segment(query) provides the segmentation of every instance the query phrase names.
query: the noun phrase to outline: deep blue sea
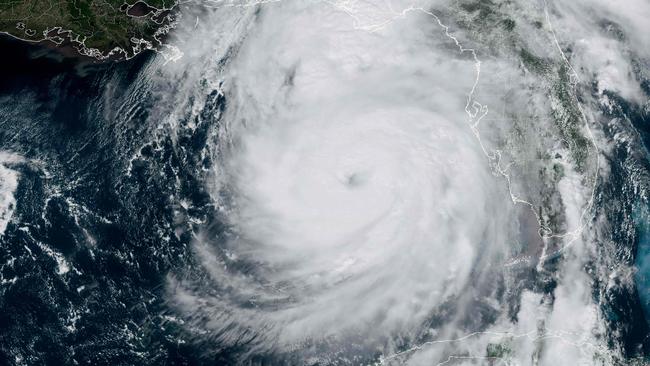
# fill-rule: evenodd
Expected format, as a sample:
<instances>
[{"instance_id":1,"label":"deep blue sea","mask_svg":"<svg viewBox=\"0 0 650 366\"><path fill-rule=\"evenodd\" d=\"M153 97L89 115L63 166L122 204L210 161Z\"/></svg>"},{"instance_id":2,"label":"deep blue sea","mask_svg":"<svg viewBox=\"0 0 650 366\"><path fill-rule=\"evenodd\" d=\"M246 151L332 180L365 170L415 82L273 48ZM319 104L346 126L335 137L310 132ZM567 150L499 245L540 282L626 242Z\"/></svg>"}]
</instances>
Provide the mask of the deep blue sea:
<instances>
[{"instance_id":1,"label":"deep blue sea","mask_svg":"<svg viewBox=\"0 0 650 366\"><path fill-rule=\"evenodd\" d=\"M166 276L175 267L187 265L189 234L178 218L177 198L190 197L195 204L190 215L211 216L207 196L197 182L196 169L210 162L197 160L195 152L205 143L204 131L198 129L188 136L180 135L175 150L165 137L151 143L154 127L148 119L148 109L155 101L148 99L148 91L135 83L154 54L144 53L129 61L97 65L88 60L64 58L47 48L30 45L2 38L3 55L0 73L0 150L22 158L6 165L21 175L15 196L18 203L4 235L0 239L0 275L6 282L0 289L0 364L95 365L195 364L203 360L218 361L223 355L205 356L197 345L183 341L177 326L167 321L163 294Z\"/></svg>"}]
</instances>

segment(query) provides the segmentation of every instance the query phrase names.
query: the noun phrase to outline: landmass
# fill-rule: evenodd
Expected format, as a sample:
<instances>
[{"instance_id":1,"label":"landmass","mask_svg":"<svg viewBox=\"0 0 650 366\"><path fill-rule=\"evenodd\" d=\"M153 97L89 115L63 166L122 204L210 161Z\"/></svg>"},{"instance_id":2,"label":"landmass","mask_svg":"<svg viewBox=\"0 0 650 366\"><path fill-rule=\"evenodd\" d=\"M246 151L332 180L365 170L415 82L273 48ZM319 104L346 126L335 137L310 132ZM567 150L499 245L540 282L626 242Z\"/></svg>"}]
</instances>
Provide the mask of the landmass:
<instances>
[{"instance_id":1,"label":"landmass","mask_svg":"<svg viewBox=\"0 0 650 366\"><path fill-rule=\"evenodd\" d=\"M98 60L117 59L128 59L147 49L158 49L163 45L162 40L174 24L177 0L80 0L0 0L0 32L19 39L32 42L42 42L54 45L65 51L71 51L79 55L91 57Z\"/></svg>"}]
</instances>

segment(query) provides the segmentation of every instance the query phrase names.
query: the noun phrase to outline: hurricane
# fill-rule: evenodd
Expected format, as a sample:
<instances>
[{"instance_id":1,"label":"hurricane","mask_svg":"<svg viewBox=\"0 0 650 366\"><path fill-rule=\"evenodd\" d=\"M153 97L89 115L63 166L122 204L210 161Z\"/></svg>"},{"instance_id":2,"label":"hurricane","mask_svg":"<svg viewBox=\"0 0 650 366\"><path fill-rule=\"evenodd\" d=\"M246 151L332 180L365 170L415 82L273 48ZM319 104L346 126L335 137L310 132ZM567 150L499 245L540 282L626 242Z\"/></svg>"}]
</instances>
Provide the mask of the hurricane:
<instances>
[{"instance_id":1,"label":"hurricane","mask_svg":"<svg viewBox=\"0 0 650 366\"><path fill-rule=\"evenodd\" d=\"M383 30L371 33L355 30L352 20L330 5L307 5L288 11L283 4L268 10L269 23L261 23L251 32L251 42L240 50L225 88L227 124L219 141L229 147L224 154L223 190L229 192L229 202L222 205L233 234L222 247L215 248L206 237L198 241L198 254L215 287L224 289L228 295L207 299L207 305L194 304L202 294L183 291L182 308L221 320L219 328L234 327L223 337L241 343L238 329L269 328L260 337L283 348L306 339L344 338L349 333L374 338L398 333L409 334L414 326L420 325L433 310L468 290L472 277L479 278L492 259L503 254L508 238L510 204L471 132L465 106L475 75L473 59L464 57L429 14L422 13L402 19ZM426 41L423 28L440 35L438 44ZM237 269L246 263L258 264L252 275ZM454 85L455 81L464 77L466 84ZM419 32L405 33L414 27ZM259 75L266 75L261 85Z\"/></svg>"},{"instance_id":2,"label":"hurricane","mask_svg":"<svg viewBox=\"0 0 650 366\"><path fill-rule=\"evenodd\" d=\"M140 24L128 43L104 51L96 38L113 34L99 32L57 45L7 43L16 61L3 69L0 90L0 236L0 364L267 365L420 365L641 366L650 363L649 133L650 63L647 2L575 1L322 0L204 0L157 4L127 3L128 24ZM95 60L69 60L74 41L84 46L76 51ZM98 27L111 22L103 18L84 27Z\"/></svg>"},{"instance_id":3,"label":"hurricane","mask_svg":"<svg viewBox=\"0 0 650 366\"><path fill-rule=\"evenodd\" d=\"M422 7L407 7L397 10L359 2L353 10L342 4L288 2L261 7L241 40L231 45L216 82L224 105L220 117L224 122L214 134L215 160L219 161L212 188L227 234L215 238L207 233L198 233L193 244L202 280L170 279L171 302L195 326L202 329L219 344L284 355L297 351L318 358L360 350L368 357L379 346L386 357L399 352L412 340L434 335L454 339L488 327L487 319L502 311L512 293L502 267L523 259L520 238L540 236L534 209L511 191L507 176L494 167L495 156L478 127L488 108L475 99L482 65L474 49L464 46L437 14ZM535 263L545 254L531 243L527 259ZM324 346L322 354L312 350Z\"/></svg>"}]
</instances>

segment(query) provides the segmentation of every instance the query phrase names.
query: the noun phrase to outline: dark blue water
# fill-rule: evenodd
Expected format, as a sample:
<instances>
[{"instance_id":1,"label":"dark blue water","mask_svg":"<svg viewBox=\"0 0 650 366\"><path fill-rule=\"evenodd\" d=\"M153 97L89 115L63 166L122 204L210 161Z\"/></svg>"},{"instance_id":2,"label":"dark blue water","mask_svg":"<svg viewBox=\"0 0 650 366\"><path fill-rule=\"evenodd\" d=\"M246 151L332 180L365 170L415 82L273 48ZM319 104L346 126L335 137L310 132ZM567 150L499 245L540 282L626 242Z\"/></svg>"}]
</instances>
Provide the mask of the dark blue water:
<instances>
[{"instance_id":1,"label":"dark blue water","mask_svg":"<svg viewBox=\"0 0 650 366\"><path fill-rule=\"evenodd\" d=\"M0 286L0 364L57 365L89 364L99 365L213 364L218 360L228 360L227 353L206 356L180 325L166 318L165 291L166 277L173 269L191 267L191 227L177 216L214 217L208 194L202 190L202 168L210 166L210 161L196 158L206 143L207 130L216 122L211 119L220 103L216 94L210 98L200 129L180 129L176 143L166 136L154 136L157 121L150 120L149 114L155 101L138 83L153 54L146 53L126 62L99 65L82 59L67 59L50 50L2 38L3 59L0 71L0 149L23 157L24 161L9 166L21 175L16 195L18 203L13 218L0 242L0 273L4 279L16 278L15 283ZM64 273L52 252L64 259L70 269ZM186 211L178 206L179 199L193 203Z\"/></svg>"},{"instance_id":2,"label":"dark blue water","mask_svg":"<svg viewBox=\"0 0 650 366\"><path fill-rule=\"evenodd\" d=\"M646 320L650 319L650 216L649 207L643 205L643 208L639 208L635 211L634 220L638 237L638 240L635 263L637 270L635 274L635 279L641 303L646 315Z\"/></svg>"},{"instance_id":3,"label":"dark blue water","mask_svg":"<svg viewBox=\"0 0 650 366\"><path fill-rule=\"evenodd\" d=\"M607 217L607 225L600 229L603 233L602 242L597 243L598 254L596 261L600 260L615 276L611 278L596 279L596 295L600 300L607 323L612 344L621 344L624 353L628 358L642 359L650 363L650 204L639 192L647 192L650 187L650 119L642 107L631 103L616 95L611 93L607 95L612 103L612 109L602 108L602 113L605 121L614 121L604 129L605 135L614 141L614 134L621 133L630 137L621 142L613 143L610 151L605 153L610 171L606 178L600 181L596 209ZM626 276L625 268L634 268L634 282L631 287L627 278L621 279L621 275Z\"/></svg>"}]
</instances>

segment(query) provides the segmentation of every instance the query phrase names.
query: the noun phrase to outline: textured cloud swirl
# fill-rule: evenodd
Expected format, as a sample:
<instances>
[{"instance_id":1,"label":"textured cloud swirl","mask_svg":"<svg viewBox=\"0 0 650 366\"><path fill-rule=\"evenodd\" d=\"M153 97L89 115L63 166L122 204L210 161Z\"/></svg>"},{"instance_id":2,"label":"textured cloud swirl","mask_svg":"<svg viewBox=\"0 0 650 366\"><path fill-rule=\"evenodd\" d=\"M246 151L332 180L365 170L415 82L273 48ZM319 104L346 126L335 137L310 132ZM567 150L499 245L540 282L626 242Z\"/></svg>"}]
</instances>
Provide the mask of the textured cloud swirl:
<instances>
[{"instance_id":1,"label":"textured cloud swirl","mask_svg":"<svg viewBox=\"0 0 650 366\"><path fill-rule=\"evenodd\" d=\"M491 174L486 158L470 129L465 107L476 73L473 59L465 56L430 16L422 12L407 16L373 33L355 29L353 19L328 4L267 7L228 68L226 126L221 144L229 142L224 165L226 186L231 196L225 208L233 233L224 250L239 263L256 263L253 275L227 265L207 243L198 245L199 255L217 287L229 289L228 296L213 297L195 311L206 312L229 338L240 339L239 331L254 329L252 337L282 348L309 339L317 340L354 334L378 339L411 332L424 322L431 312L469 287L470 277L479 275L485 260L504 249L510 206L503 183ZM190 309L198 303L194 293L180 291L183 305Z\"/></svg>"}]
</instances>

